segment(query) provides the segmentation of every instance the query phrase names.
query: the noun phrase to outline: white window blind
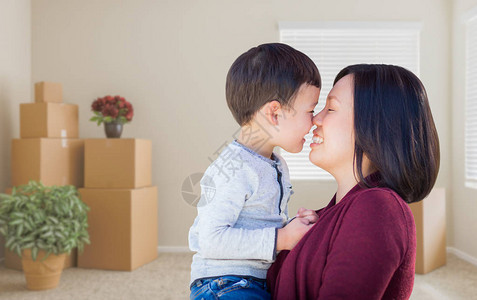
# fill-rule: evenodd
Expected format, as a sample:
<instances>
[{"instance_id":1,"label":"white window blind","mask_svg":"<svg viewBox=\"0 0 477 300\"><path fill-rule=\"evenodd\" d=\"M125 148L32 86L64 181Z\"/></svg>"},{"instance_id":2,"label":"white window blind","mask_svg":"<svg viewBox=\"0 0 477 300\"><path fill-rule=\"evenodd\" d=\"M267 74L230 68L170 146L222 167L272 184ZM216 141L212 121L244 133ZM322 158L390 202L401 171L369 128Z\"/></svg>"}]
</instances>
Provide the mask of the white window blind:
<instances>
[{"instance_id":1,"label":"white window blind","mask_svg":"<svg viewBox=\"0 0 477 300\"><path fill-rule=\"evenodd\" d=\"M361 63L379 63L399 65L408 69L419 76L419 49L420 23L407 22L285 22L279 22L280 42L290 45L308 55L316 63L322 78L322 87L318 104L315 110L316 114L323 108L335 77L341 69L349 65ZM313 165L308 158L312 136L311 131L306 137L305 145L301 153L293 154L281 149L281 153L289 165L291 179L298 180L329 180L333 177L325 171Z\"/></svg>"},{"instance_id":2,"label":"white window blind","mask_svg":"<svg viewBox=\"0 0 477 300\"><path fill-rule=\"evenodd\" d=\"M465 121L465 170L466 186L477 188L477 13L475 13L466 21L466 65L465 96L466 100Z\"/></svg>"}]
</instances>

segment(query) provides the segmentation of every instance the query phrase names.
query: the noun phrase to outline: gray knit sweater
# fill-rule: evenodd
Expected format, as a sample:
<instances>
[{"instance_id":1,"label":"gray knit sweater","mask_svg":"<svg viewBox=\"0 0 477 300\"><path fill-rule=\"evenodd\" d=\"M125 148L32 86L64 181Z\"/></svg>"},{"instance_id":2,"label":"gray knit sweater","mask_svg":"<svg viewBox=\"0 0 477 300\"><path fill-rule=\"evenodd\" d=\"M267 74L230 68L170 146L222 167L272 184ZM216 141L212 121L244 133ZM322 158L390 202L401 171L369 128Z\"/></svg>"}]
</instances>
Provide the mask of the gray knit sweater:
<instances>
[{"instance_id":1,"label":"gray knit sweater","mask_svg":"<svg viewBox=\"0 0 477 300\"><path fill-rule=\"evenodd\" d=\"M228 275L250 276L265 280L268 268L274 260L276 255L276 229L284 226L288 220L288 201L293 192L286 163L280 156L274 153L271 160L254 152L236 141L224 148L220 155L207 169L201 181L201 197L197 206L198 214L189 232L189 247L195 253L191 267L191 283L198 279Z\"/></svg>"}]
</instances>

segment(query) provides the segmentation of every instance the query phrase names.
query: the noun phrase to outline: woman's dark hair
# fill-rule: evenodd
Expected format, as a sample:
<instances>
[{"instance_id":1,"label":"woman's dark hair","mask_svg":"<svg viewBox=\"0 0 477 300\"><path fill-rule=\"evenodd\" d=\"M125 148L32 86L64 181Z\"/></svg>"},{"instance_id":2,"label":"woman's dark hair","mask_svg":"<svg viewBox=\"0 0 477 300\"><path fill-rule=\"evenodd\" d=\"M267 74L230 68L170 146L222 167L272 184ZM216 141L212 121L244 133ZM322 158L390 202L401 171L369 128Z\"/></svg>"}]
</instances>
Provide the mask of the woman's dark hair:
<instances>
[{"instance_id":1,"label":"woman's dark hair","mask_svg":"<svg viewBox=\"0 0 477 300\"><path fill-rule=\"evenodd\" d=\"M439 140L429 105L425 88L417 76L402 67L390 65L373 65L361 64L346 67L336 76L334 84L347 75L352 75L354 84L354 118L355 144L354 159L356 163L359 181L369 187L371 186L365 179L362 172L363 153L371 161L372 165L381 175L381 184L394 190L408 203L419 201L426 197L430 192L435 183L439 169L440 159Z\"/></svg>"},{"instance_id":2,"label":"woman's dark hair","mask_svg":"<svg viewBox=\"0 0 477 300\"><path fill-rule=\"evenodd\" d=\"M321 78L318 69L311 59L303 53L285 44L277 43L269 43L260 45L249 50L238 57L232 65L227 75L226 84L226 97L228 106L237 122L242 126L250 122L257 111L268 102L275 100L279 101L283 107L291 107L296 94L303 83L307 83L314 86L321 88Z\"/></svg>"}]
</instances>

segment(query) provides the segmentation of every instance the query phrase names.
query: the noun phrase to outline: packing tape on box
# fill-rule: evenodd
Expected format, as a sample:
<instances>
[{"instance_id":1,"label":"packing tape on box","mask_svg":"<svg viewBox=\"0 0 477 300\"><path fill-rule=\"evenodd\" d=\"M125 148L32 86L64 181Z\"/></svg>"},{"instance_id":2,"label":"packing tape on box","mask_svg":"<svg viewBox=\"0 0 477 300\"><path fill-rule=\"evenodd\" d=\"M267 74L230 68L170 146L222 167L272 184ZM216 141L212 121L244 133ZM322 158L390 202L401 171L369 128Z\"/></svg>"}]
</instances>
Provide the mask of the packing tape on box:
<instances>
[{"instance_id":1,"label":"packing tape on box","mask_svg":"<svg viewBox=\"0 0 477 300\"><path fill-rule=\"evenodd\" d=\"M66 139L62 139L61 142L62 140L61 145L62 143L62 148L67 148L68 146L68 140Z\"/></svg>"},{"instance_id":2,"label":"packing tape on box","mask_svg":"<svg viewBox=\"0 0 477 300\"><path fill-rule=\"evenodd\" d=\"M62 129L61 132L61 137L66 138L67 136L67 130L66 129Z\"/></svg>"}]
</instances>

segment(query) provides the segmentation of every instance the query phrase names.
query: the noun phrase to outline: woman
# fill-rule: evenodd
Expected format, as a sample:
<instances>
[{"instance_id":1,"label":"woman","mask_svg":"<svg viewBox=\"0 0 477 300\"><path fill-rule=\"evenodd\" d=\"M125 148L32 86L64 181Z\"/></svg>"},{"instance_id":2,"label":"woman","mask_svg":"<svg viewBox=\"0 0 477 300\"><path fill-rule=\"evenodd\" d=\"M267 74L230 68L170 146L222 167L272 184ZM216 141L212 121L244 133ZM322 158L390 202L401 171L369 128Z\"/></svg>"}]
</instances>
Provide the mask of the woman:
<instances>
[{"instance_id":1,"label":"woman","mask_svg":"<svg viewBox=\"0 0 477 300\"><path fill-rule=\"evenodd\" d=\"M416 237L414 219L407 204L422 200L431 190L435 182L439 167L439 151L438 138L424 87L416 76L404 68L387 65L355 65L344 68L337 76L326 101L326 107L312 119L316 127L309 157L312 163L324 169L334 176L338 184L337 192L327 207L317 211L319 219L292 251L282 251L268 272L267 283L274 299L409 299L413 287L416 249Z\"/></svg>"}]
</instances>

